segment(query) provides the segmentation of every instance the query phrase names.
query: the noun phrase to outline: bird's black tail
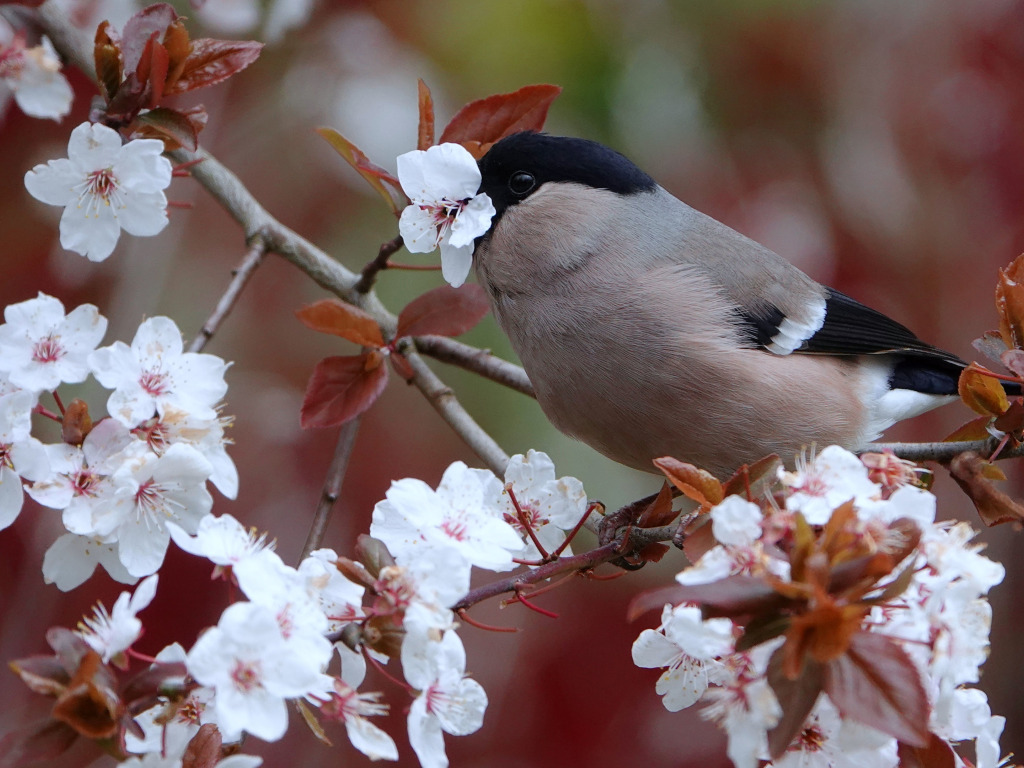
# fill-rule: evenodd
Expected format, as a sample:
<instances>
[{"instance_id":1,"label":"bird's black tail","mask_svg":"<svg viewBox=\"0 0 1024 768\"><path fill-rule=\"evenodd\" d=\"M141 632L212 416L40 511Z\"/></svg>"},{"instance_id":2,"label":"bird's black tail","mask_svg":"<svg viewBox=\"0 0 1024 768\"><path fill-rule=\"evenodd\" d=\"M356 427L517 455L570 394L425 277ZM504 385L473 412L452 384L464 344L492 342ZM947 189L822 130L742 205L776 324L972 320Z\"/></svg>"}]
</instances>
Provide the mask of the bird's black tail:
<instances>
[{"instance_id":1,"label":"bird's black tail","mask_svg":"<svg viewBox=\"0 0 1024 768\"><path fill-rule=\"evenodd\" d=\"M900 359L894 367L889 384L895 389L906 389L927 394L944 395L957 395L959 378L967 363L945 359L913 355L909 355ZM1016 382L1001 381L1004 391L1011 397L1024 395L1021 384Z\"/></svg>"}]
</instances>

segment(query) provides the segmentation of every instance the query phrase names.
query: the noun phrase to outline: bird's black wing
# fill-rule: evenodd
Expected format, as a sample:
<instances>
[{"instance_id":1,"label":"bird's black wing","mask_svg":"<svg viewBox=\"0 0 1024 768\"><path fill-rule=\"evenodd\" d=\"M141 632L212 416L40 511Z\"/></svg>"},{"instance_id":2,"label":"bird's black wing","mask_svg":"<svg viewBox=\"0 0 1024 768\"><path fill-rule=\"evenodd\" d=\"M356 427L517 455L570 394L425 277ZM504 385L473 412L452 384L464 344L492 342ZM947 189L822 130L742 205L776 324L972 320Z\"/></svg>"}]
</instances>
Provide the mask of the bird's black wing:
<instances>
[{"instance_id":1,"label":"bird's black wing","mask_svg":"<svg viewBox=\"0 0 1024 768\"><path fill-rule=\"evenodd\" d=\"M911 330L880 312L870 308L834 289L826 288L826 311L824 324L797 351L803 353L811 353L843 355L898 353L945 361L963 368L967 364L955 355L928 344L917 337Z\"/></svg>"},{"instance_id":2,"label":"bird's black wing","mask_svg":"<svg viewBox=\"0 0 1024 768\"><path fill-rule=\"evenodd\" d=\"M822 326L793 351L799 354L822 354L843 356L884 354L893 356L895 360L891 383L892 387L936 394L956 394L958 376L967 363L957 356L926 343L903 325L834 289L826 288L825 317ZM748 340L767 349L785 316L773 307L754 315L744 314L742 321Z\"/></svg>"}]
</instances>

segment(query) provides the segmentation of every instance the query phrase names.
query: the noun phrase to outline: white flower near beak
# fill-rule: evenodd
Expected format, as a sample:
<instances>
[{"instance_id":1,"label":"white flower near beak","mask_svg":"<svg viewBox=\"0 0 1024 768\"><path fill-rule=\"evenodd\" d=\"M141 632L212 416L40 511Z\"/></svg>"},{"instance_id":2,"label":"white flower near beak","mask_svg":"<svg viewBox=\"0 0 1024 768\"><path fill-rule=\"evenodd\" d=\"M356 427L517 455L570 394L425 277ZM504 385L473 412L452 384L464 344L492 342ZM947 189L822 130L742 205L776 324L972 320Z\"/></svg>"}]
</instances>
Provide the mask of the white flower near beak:
<instances>
[{"instance_id":1,"label":"white flower near beak","mask_svg":"<svg viewBox=\"0 0 1024 768\"><path fill-rule=\"evenodd\" d=\"M420 150L415 150L397 157L398 179L412 203L400 214L399 229L406 247L411 253L428 253L440 247L443 277L454 287L464 284L472 265L474 239L486 233L496 212L490 198L484 193L477 194L481 181L480 171L472 155L462 145L447 143Z\"/></svg>"}]
</instances>

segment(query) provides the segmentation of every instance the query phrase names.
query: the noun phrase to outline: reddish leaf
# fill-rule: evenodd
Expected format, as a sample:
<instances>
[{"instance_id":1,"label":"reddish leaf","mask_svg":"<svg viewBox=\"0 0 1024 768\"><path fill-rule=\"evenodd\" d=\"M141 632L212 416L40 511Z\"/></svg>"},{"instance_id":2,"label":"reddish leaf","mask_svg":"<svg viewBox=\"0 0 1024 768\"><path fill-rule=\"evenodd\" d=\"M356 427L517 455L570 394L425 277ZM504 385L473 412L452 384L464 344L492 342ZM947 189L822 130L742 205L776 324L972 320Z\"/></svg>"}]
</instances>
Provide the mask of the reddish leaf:
<instances>
[{"instance_id":1,"label":"reddish leaf","mask_svg":"<svg viewBox=\"0 0 1024 768\"><path fill-rule=\"evenodd\" d=\"M19 768L55 758L67 751L74 743L78 736L77 732L67 724L47 718L42 721L6 733L0 740L0 768Z\"/></svg>"},{"instance_id":2,"label":"reddish leaf","mask_svg":"<svg viewBox=\"0 0 1024 768\"><path fill-rule=\"evenodd\" d=\"M950 442L967 441L988 439L991 435L986 428L992 420L991 416L986 415L978 417L966 423L944 438L944 442Z\"/></svg>"},{"instance_id":3,"label":"reddish leaf","mask_svg":"<svg viewBox=\"0 0 1024 768\"><path fill-rule=\"evenodd\" d=\"M1005 412L1009 406L1009 402L1001 383L983 368L972 362L968 367L961 372L958 385L959 394L964 403L978 414L998 416Z\"/></svg>"},{"instance_id":4,"label":"reddish leaf","mask_svg":"<svg viewBox=\"0 0 1024 768\"><path fill-rule=\"evenodd\" d=\"M79 636L69 629L62 627L51 627L45 634L47 642L54 651L58 659L69 676L74 675L87 655L92 652L87 643Z\"/></svg>"},{"instance_id":5,"label":"reddish leaf","mask_svg":"<svg viewBox=\"0 0 1024 768\"><path fill-rule=\"evenodd\" d=\"M422 335L457 336L473 328L489 312L489 303L484 289L477 284L469 283L455 289L447 284L434 289L416 298L403 309L399 316L396 337Z\"/></svg>"},{"instance_id":6,"label":"reddish leaf","mask_svg":"<svg viewBox=\"0 0 1024 768\"><path fill-rule=\"evenodd\" d=\"M955 753L950 744L940 737L932 733L927 746L922 748L912 746L899 742L898 749L899 768L955 768L957 762Z\"/></svg>"},{"instance_id":7,"label":"reddish leaf","mask_svg":"<svg viewBox=\"0 0 1024 768\"><path fill-rule=\"evenodd\" d=\"M120 46L120 37L106 20L98 26L94 42L94 62L98 79L104 90L108 100L113 98L119 87L123 77Z\"/></svg>"},{"instance_id":8,"label":"reddish leaf","mask_svg":"<svg viewBox=\"0 0 1024 768\"><path fill-rule=\"evenodd\" d=\"M136 701L154 699L160 695L165 695L181 692L183 683L187 670L183 662L158 662L132 677L122 690L122 697L124 701L130 704Z\"/></svg>"},{"instance_id":9,"label":"reddish leaf","mask_svg":"<svg viewBox=\"0 0 1024 768\"><path fill-rule=\"evenodd\" d=\"M122 46L124 70L130 72L136 71L146 46L155 33L157 40L161 40L166 30L178 17L173 7L166 3L157 3L145 7L130 18L125 24L122 35Z\"/></svg>"},{"instance_id":10,"label":"reddish leaf","mask_svg":"<svg viewBox=\"0 0 1024 768\"><path fill-rule=\"evenodd\" d=\"M191 51L180 70L180 74L174 82L167 84L166 94L178 94L219 83L244 69L257 60L264 45L256 41L241 41L201 38L191 41Z\"/></svg>"},{"instance_id":11,"label":"reddish leaf","mask_svg":"<svg viewBox=\"0 0 1024 768\"><path fill-rule=\"evenodd\" d=\"M1002 432L1018 435L1024 430L1024 403L1020 398L1016 398L1010 405L1006 412L994 420L993 425L996 429Z\"/></svg>"},{"instance_id":12,"label":"reddish leaf","mask_svg":"<svg viewBox=\"0 0 1024 768\"><path fill-rule=\"evenodd\" d=\"M996 307L1000 318L1000 335L1008 348L1024 348L1024 254L1016 258L1007 268L1000 271L995 294Z\"/></svg>"},{"instance_id":13,"label":"reddish leaf","mask_svg":"<svg viewBox=\"0 0 1024 768\"><path fill-rule=\"evenodd\" d=\"M640 515L637 520L637 525L642 528L656 527L669 524L675 519L677 513L672 508L673 499L670 484L666 481L655 499Z\"/></svg>"},{"instance_id":14,"label":"reddish leaf","mask_svg":"<svg viewBox=\"0 0 1024 768\"><path fill-rule=\"evenodd\" d=\"M136 70L136 75L138 79L146 88L149 95L145 106L151 108L158 105L164 95L164 85L167 77L169 62L167 51L157 39L158 33L154 32L145 46Z\"/></svg>"},{"instance_id":15,"label":"reddish leaf","mask_svg":"<svg viewBox=\"0 0 1024 768\"><path fill-rule=\"evenodd\" d=\"M709 514L702 514L689 523L685 531L686 536L683 543L683 552L691 563L697 563L704 554L719 543L714 537Z\"/></svg>"},{"instance_id":16,"label":"reddish leaf","mask_svg":"<svg viewBox=\"0 0 1024 768\"><path fill-rule=\"evenodd\" d=\"M108 120L127 125L134 119L146 103L148 91L147 84L140 82L135 72L131 71L126 76L104 110Z\"/></svg>"},{"instance_id":17,"label":"reddish leaf","mask_svg":"<svg viewBox=\"0 0 1024 768\"><path fill-rule=\"evenodd\" d=\"M193 49L189 34L181 20L181 18L169 25L164 35L163 44L169 56L169 69L166 77L165 88L169 88L179 79L187 64L187 60Z\"/></svg>"},{"instance_id":18,"label":"reddish leaf","mask_svg":"<svg viewBox=\"0 0 1024 768\"><path fill-rule=\"evenodd\" d=\"M670 549L668 545L658 542L651 542L634 555L639 562L651 562L655 563L659 562Z\"/></svg>"},{"instance_id":19,"label":"reddish leaf","mask_svg":"<svg viewBox=\"0 0 1024 768\"><path fill-rule=\"evenodd\" d=\"M435 120L433 103L430 90L423 80L418 79L418 99L419 115L417 149L424 150L434 145L435 129Z\"/></svg>"},{"instance_id":20,"label":"reddish leaf","mask_svg":"<svg viewBox=\"0 0 1024 768\"><path fill-rule=\"evenodd\" d=\"M990 527L1004 523L1024 521L1024 508L1010 497L995 487L987 476L991 464L974 452L965 452L955 457L950 463L949 468L951 476L971 499L984 523Z\"/></svg>"},{"instance_id":21,"label":"reddish leaf","mask_svg":"<svg viewBox=\"0 0 1024 768\"><path fill-rule=\"evenodd\" d=\"M307 327L320 332L335 335L366 347L383 347L385 343L378 324L369 314L355 306L336 299L325 299L297 310L296 315Z\"/></svg>"},{"instance_id":22,"label":"reddish leaf","mask_svg":"<svg viewBox=\"0 0 1024 768\"><path fill-rule=\"evenodd\" d=\"M58 658L54 656L47 656L37 655L9 662L9 667L33 692L53 697L59 696L65 689L70 679L70 675Z\"/></svg>"},{"instance_id":23,"label":"reddish leaf","mask_svg":"<svg viewBox=\"0 0 1024 768\"><path fill-rule=\"evenodd\" d=\"M767 672L767 679L783 712L775 728L768 733L769 748L772 759L778 759L801 732L808 717L823 688L823 674L822 665L808 658L804 659L799 675L794 679L788 678L783 672L785 655L784 646L776 649L769 661Z\"/></svg>"},{"instance_id":24,"label":"reddish leaf","mask_svg":"<svg viewBox=\"0 0 1024 768\"><path fill-rule=\"evenodd\" d=\"M116 735L123 708L119 698L113 689L104 685L98 685L91 680L87 680L71 687L57 699L51 714L54 719L66 723L81 734L91 739L105 739Z\"/></svg>"},{"instance_id":25,"label":"reddish leaf","mask_svg":"<svg viewBox=\"0 0 1024 768\"><path fill-rule=\"evenodd\" d=\"M301 410L301 424L303 428L336 426L345 423L368 409L379 396L385 387L387 380L387 368L382 365L366 368L371 359L369 354L351 357L329 357L318 363L311 377Z\"/></svg>"},{"instance_id":26,"label":"reddish leaf","mask_svg":"<svg viewBox=\"0 0 1024 768\"><path fill-rule=\"evenodd\" d=\"M182 757L182 768L213 768L222 758L221 750L222 738L217 726L211 723L206 723L200 727L198 731L189 742Z\"/></svg>"},{"instance_id":27,"label":"reddish leaf","mask_svg":"<svg viewBox=\"0 0 1024 768\"><path fill-rule=\"evenodd\" d=\"M712 475L706 471L695 466L671 457L663 457L654 460L655 466L685 495L698 503L703 511L720 503L724 498L724 492L722 484Z\"/></svg>"},{"instance_id":28,"label":"reddish leaf","mask_svg":"<svg viewBox=\"0 0 1024 768\"><path fill-rule=\"evenodd\" d=\"M677 593L679 601L699 604L705 618L720 617L737 617L775 611L789 603L789 599L780 594L764 581L753 576L736 575L705 584L680 586Z\"/></svg>"},{"instance_id":29,"label":"reddish leaf","mask_svg":"<svg viewBox=\"0 0 1024 768\"><path fill-rule=\"evenodd\" d=\"M930 734L928 728L930 709L926 693L914 663L897 642L878 633L861 631L852 636L847 653L826 665L824 688L842 716L886 733L911 746L922 748L929 744Z\"/></svg>"},{"instance_id":30,"label":"reddish leaf","mask_svg":"<svg viewBox=\"0 0 1024 768\"><path fill-rule=\"evenodd\" d=\"M466 104L451 120L443 131L440 139L441 143L450 142L463 144L478 159L483 156L493 143L504 137L520 131L529 130L538 131L542 129L550 106L562 90L559 86L541 84L524 87L512 93L495 95Z\"/></svg>"},{"instance_id":31,"label":"reddish leaf","mask_svg":"<svg viewBox=\"0 0 1024 768\"><path fill-rule=\"evenodd\" d=\"M777 454L771 454L759 460L748 466L744 465L724 484L724 495L741 495L752 500L762 498L778 481L778 471L782 464L781 460Z\"/></svg>"},{"instance_id":32,"label":"reddish leaf","mask_svg":"<svg viewBox=\"0 0 1024 768\"><path fill-rule=\"evenodd\" d=\"M138 126L132 134L133 138L147 138L158 139L164 142L165 150L170 151L183 147L195 152L198 146L197 131L195 126L188 116L176 110L164 107L158 107L147 112L140 114L137 119Z\"/></svg>"},{"instance_id":33,"label":"reddish leaf","mask_svg":"<svg viewBox=\"0 0 1024 768\"><path fill-rule=\"evenodd\" d=\"M321 127L316 130L383 198L396 217L400 215L401 211L409 202L402 189L398 179L383 168L371 162L365 154L333 128ZM390 191L386 184L390 185Z\"/></svg>"}]
</instances>

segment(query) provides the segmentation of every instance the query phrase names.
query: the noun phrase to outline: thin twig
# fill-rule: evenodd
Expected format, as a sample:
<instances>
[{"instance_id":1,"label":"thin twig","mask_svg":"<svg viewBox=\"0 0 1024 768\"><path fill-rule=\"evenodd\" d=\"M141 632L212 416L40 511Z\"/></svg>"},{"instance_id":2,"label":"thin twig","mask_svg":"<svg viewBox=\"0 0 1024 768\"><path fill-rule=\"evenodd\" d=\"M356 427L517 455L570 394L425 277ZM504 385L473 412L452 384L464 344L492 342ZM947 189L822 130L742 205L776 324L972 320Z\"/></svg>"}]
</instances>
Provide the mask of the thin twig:
<instances>
[{"instance_id":1,"label":"thin twig","mask_svg":"<svg viewBox=\"0 0 1024 768\"><path fill-rule=\"evenodd\" d=\"M453 610L465 609L485 600L510 592L515 593L524 586L540 582L571 571L585 572L597 566L640 551L650 543L669 541L675 532L675 526L670 525L647 529L632 529L629 539L629 552L622 552L623 542L618 539L582 554L566 557L523 573L491 583L470 591L465 597L453 606Z\"/></svg>"},{"instance_id":2,"label":"thin twig","mask_svg":"<svg viewBox=\"0 0 1024 768\"><path fill-rule=\"evenodd\" d=\"M532 397L537 397L524 369L494 355L487 350L477 348L446 337L431 335L415 337L414 342L418 351L440 361L457 366Z\"/></svg>"},{"instance_id":3,"label":"thin twig","mask_svg":"<svg viewBox=\"0 0 1024 768\"><path fill-rule=\"evenodd\" d=\"M251 240L249 249L240 265L233 272L233 277L228 287L218 302L216 307L197 335L189 346L189 352L200 352L218 329L220 325L236 303L247 283L261 262L266 252L266 247L262 237L257 235Z\"/></svg>"},{"instance_id":4,"label":"thin twig","mask_svg":"<svg viewBox=\"0 0 1024 768\"><path fill-rule=\"evenodd\" d=\"M875 452L890 451L900 458L915 462L932 461L943 463L950 461L958 455L970 451L989 456L999 447L999 440L991 438L986 440L946 442L912 443L874 443L867 446L863 452ZM1020 444L1011 449L1000 452L997 458L1004 459L1024 456L1024 444Z\"/></svg>"},{"instance_id":5,"label":"thin twig","mask_svg":"<svg viewBox=\"0 0 1024 768\"><path fill-rule=\"evenodd\" d=\"M509 457L493 439L465 410L456 398L453 392L429 367L423 359L415 351L409 350L405 355L413 371L413 383L418 387L434 408L450 426L484 462L487 467L500 477L504 475Z\"/></svg>"},{"instance_id":6,"label":"thin twig","mask_svg":"<svg viewBox=\"0 0 1024 768\"><path fill-rule=\"evenodd\" d=\"M333 507L340 495L341 489L353 448L360 421L358 417L345 423L340 429L334 455L329 468L318 505L314 515L308 535L299 558L300 562L320 546L323 540Z\"/></svg>"},{"instance_id":7,"label":"thin twig","mask_svg":"<svg viewBox=\"0 0 1024 768\"><path fill-rule=\"evenodd\" d=\"M354 286L355 291L362 294L368 293L373 287L378 273L383 270L388 268L388 259L403 246L403 240L400 234L395 238L382 244L376 257L365 265L358 280Z\"/></svg>"}]
</instances>

